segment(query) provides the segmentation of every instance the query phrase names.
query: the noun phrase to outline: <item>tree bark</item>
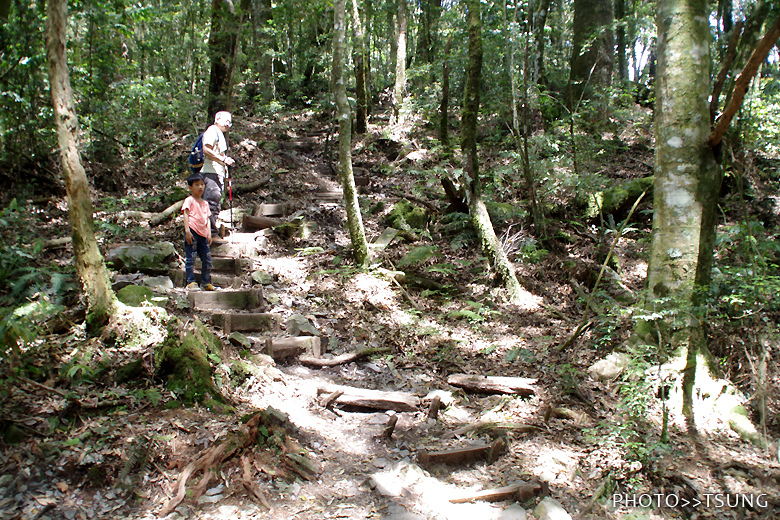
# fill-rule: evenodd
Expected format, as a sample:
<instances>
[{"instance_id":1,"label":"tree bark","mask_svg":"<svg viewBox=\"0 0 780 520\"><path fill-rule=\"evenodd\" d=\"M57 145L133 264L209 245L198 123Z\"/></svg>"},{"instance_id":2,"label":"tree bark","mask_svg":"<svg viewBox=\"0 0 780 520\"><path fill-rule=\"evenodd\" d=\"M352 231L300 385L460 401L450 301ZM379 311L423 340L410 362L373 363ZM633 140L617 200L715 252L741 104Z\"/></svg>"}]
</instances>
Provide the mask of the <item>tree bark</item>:
<instances>
[{"instance_id":1,"label":"tree bark","mask_svg":"<svg viewBox=\"0 0 780 520\"><path fill-rule=\"evenodd\" d=\"M578 104L578 100L584 97L591 99L600 90L610 86L613 69L614 57L614 36L612 31L613 13L612 0L574 0L574 14L570 80L572 111Z\"/></svg>"},{"instance_id":2,"label":"tree bark","mask_svg":"<svg viewBox=\"0 0 780 520\"><path fill-rule=\"evenodd\" d=\"M70 83L66 52L67 0L48 0L46 25L48 72L58 138L63 175L68 198L68 204L76 269L81 280L87 299L88 310L87 323L89 327L99 327L106 323L116 307L117 301L111 287L105 263L97 244L94 233L93 210L87 178L78 151L79 125L73 102L73 95Z\"/></svg>"},{"instance_id":3,"label":"tree bark","mask_svg":"<svg viewBox=\"0 0 780 520\"><path fill-rule=\"evenodd\" d=\"M353 25L355 37L354 46L354 61L356 84L356 117L355 132L358 134L364 134L367 130L367 117L368 111L367 88L366 51L363 27L358 6L358 0L352 0L353 12Z\"/></svg>"},{"instance_id":4,"label":"tree bark","mask_svg":"<svg viewBox=\"0 0 780 520\"><path fill-rule=\"evenodd\" d=\"M337 0L334 5L334 31L332 72L333 76L333 87L339 126L339 176L342 186L347 215L347 222L356 262L361 268L370 265L370 258L367 241L360 211L352 167L351 146L351 114L344 76L344 68L346 40L346 0Z\"/></svg>"},{"instance_id":5,"label":"tree bark","mask_svg":"<svg viewBox=\"0 0 780 520\"><path fill-rule=\"evenodd\" d=\"M511 264L496 235L481 194L476 135L478 114L480 103L480 91L482 60L481 18L479 0L467 0L467 18L469 39L468 50L468 67L465 88L465 96L462 114L461 146L464 159L467 186L464 186L467 196L471 221L479 238L482 251L496 272L499 279L508 291L508 298L511 303L519 303L522 291Z\"/></svg>"},{"instance_id":6,"label":"tree bark","mask_svg":"<svg viewBox=\"0 0 780 520\"><path fill-rule=\"evenodd\" d=\"M209 120L213 120L215 113L222 110L231 111L232 80L235 62L235 57L238 41L238 35L241 23L235 12L233 3L228 0L212 0L212 14L211 29L208 43L211 65L208 92L208 110Z\"/></svg>"},{"instance_id":7,"label":"tree bark","mask_svg":"<svg viewBox=\"0 0 780 520\"><path fill-rule=\"evenodd\" d=\"M450 66L449 62L452 43L452 36L450 36L445 45L442 68L442 96L440 110L440 140L445 149L449 149L450 145L449 138L449 108L450 90L449 86L450 74Z\"/></svg>"},{"instance_id":8,"label":"tree bark","mask_svg":"<svg viewBox=\"0 0 780 520\"><path fill-rule=\"evenodd\" d=\"M648 271L648 309L672 317L658 322L651 337L662 348L669 348L668 355L687 360L683 365L683 413L692 420L692 391L698 353L705 348L701 322L694 312L696 286L705 287L709 284L714 248L717 200L721 181L720 170L707 143L710 128L708 100L710 73L710 29L708 23L709 6L706 0L660 0L658 4L658 53L656 119L655 123L656 141L653 234Z\"/></svg>"},{"instance_id":9,"label":"tree bark","mask_svg":"<svg viewBox=\"0 0 780 520\"><path fill-rule=\"evenodd\" d=\"M398 22L396 68L396 72L394 92L395 101L393 109L394 111L394 119L397 124L402 124L404 116L403 109L406 87L406 64L407 42L407 28L408 24L407 15L407 0L398 0Z\"/></svg>"}]
</instances>

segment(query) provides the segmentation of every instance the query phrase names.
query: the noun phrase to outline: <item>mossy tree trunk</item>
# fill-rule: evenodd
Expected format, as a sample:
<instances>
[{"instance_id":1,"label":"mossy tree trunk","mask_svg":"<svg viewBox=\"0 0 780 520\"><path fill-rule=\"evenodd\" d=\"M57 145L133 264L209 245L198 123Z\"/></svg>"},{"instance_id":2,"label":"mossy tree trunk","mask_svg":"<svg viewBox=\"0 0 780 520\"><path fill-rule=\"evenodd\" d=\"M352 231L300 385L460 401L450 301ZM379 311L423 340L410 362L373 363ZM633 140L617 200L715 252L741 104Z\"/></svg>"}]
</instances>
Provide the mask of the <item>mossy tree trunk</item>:
<instances>
[{"instance_id":1,"label":"mossy tree trunk","mask_svg":"<svg viewBox=\"0 0 780 520\"><path fill-rule=\"evenodd\" d=\"M334 7L334 32L332 74L333 89L339 126L339 176L343 190L347 217L347 222L356 262L360 267L367 267L370 263L370 256L358 200L352 167L351 148L351 112L345 84L344 71L344 65L346 50L346 0L336 0Z\"/></svg>"},{"instance_id":2,"label":"mossy tree trunk","mask_svg":"<svg viewBox=\"0 0 780 520\"><path fill-rule=\"evenodd\" d=\"M241 22L235 11L233 3L226 0L212 0L212 19L208 45L211 65L207 99L209 121L212 121L216 112L223 110L231 111L231 99L232 81L239 33Z\"/></svg>"},{"instance_id":3,"label":"mossy tree trunk","mask_svg":"<svg viewBox=\"0 0 780 520\"><path fill-rule=\"evenodd\" d=\"M406 88L406 65L407 43L407 30L408 26L407 11L407 0L398 0L397 39L397 49L395 74L395 83L394 92L395 102L393 108L394 121L398 124L402 124L404 116L403 110Z\"/></svg>"},{"instance_id":4,"label":"mossy tree trunk","mask_svg":"<svg viewBox=\"0 0 780 520\"><path fill-rule=\"evenodd\" d=\"M706 348L706 338L697 312L696 287L708 287L713 259L717 203L721 180L720 169L707 142L710 130L708 99L710 75L710 47L709 6L707 0L659 0L658 5L658 45L657 92L655 129L656 135L653 232L648 272L648 307L667 317L658 322L650 338L669 350L669 355L685 360L683 379L683 411L688 419L693 419L692 392L698 354Z\"/></svg>"},{"instance_id":5,"label":"mossy tree trunk","mask_svg":"<svg viewBox=\"0 0 780 520\"><path fill-rule=\"evenodd\" d=\"M611 83L614 60L614 37L612 26L614 20L612 0L574 0L574 13L570 81L571 94L570 99L573 105L569 109L575 110L582 96L592 99L595 95L602 96ZM605 110L607 102L605 98L601 98Z\"/></svg>"},{"instance_id":6,"label":"mossy tree trunk","mask_svg":"<svg viewBox=\"0 0 780 520\"><path fill-rule=\"evenodd\" d=\"M356 84L356 114L355 133L362 134L367 131L368 100L367 99L367 71L366 48L364 38L364 33L358 5L358 0L352 0L353 11L354 47L354 61Z\"/></svg>"},{"instance_id":7,"label":"mossy tree trunk","mask_svg":"<svg viewBox=\"0 0 780 520\"><path fill-rule=\"evenodd\" d=\"M481 249L495 271L499 279L508 291L508 300L513 303L519 303L522 290L507 256L495 233L492 223L481 195L481 182L479 176L479 167L476 138L477 122L480 103L480 91L482 60L481 18L479 0L467 0L467 18L469 39L468 50L468 64L465 88L465 96L462 114L461 129L461 142L467 186L464 186L467 196L471 221L479 238Z\"/></svg>"},{"instance_id":8,"label":"mossy tree trunk","mask_svg":"<svg viewBox=\"0 0 780 520\"><path fill-rule=\"evenodd\" d=\"M47 35L47 56L50 87L60 150L60 156L68 203L76 270L82 282L88 305L88 325L92 328L99 327L108 321L116 308L117 301L112 289L104 260L99 250L94 233L93 210L86 173L82 165L78 149L79 125L73 102L73 95L70 83L66 52L67 0L48 0L46 25Z\"/></svg>"}]
</instances>

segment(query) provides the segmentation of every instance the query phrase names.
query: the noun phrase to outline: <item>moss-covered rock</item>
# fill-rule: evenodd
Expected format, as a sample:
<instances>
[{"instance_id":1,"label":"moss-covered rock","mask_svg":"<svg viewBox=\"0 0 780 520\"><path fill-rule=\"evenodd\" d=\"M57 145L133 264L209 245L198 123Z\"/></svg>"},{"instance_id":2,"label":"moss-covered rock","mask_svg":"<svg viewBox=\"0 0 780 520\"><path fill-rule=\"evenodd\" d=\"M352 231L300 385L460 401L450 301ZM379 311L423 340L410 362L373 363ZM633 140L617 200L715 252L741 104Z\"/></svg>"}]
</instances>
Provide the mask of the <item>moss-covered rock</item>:
<instances>
[{"instance_id":1,"label":"moss-covered rock","mask_svg":"<svg viewBox=\"0 0 780 520\"><path fill-rule=\"evenodd\" d=\"M129 285L122 288L116 293L119 300L126 305L134 307L140 307L145 302L153 303L152 302L154 295L153 291L149 287L134 285Z\"/></svg>"},{"instance_id":2,"label":"moss-covered rock","mask_svg":"<svg viewBox=\"0 0 780 520\"><path fill-rule=\"evenodd\" d=\"M224 403L224 398L215 387L211 362L221 362L222 342L197 319L194 326L183 334L174 326L169 326L167 339L155 349L155 367L158 375L166 380L167 386L186 406L197 402L212 407L218 403Z\"/></svg>"},{"instance_id":3,"label":"moss-covered rock","mask_svg":"<svg viewBox=\"0 0 780 520\"><path fill-rule=\"evenodd\" d=\"M414 205L406 199L402 199L395 204L390 212L385 219L385 223L389 226L403 231L422 230L427 227L430 217L427 211Z\"/></svg>"},{"instance_id":4,"label":"moss-covered rock","mask_svg":"<svg viewBox=\"0 0 780 520\"><path fill-rule=\"evenodd\" d=\"M619 183L614 186L603 191L592 194L588 197L586 214L590 218L594 218L598 216L600 212L605 215L623 212L627 212L630 207L643 192L647 191L646 199L649 195L651 197L646 200L651 200L654 183L654 177L650 176Z\"/></svg>"}]
</instances>

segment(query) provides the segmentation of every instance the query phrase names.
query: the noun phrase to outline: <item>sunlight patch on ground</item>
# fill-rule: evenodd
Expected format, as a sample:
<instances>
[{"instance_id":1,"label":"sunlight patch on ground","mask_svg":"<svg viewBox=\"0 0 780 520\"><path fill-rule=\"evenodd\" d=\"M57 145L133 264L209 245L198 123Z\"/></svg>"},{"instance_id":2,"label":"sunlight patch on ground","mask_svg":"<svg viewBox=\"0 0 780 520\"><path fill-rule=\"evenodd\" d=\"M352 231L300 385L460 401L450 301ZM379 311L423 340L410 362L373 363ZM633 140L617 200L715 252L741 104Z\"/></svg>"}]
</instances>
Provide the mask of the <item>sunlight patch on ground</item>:
<instances>
[{"instance_id":1,"label":"sunlight patch on ground","mask_svg":"<svg viewBox=\"0 0 780 520\"><path fill-rule=\"evenodd\" d=\"M307 275L310 267L304 260L288 257L282 258L263 258L257 261L255 261L260 264L259 268L274 273L287 284L295 285L302 290L307 290L311 284L306 282Z\"/></svg>"},{"instance_id":2,"label":"sunlight patch on ground","mask_svg":"<svg viewBox=\"0 0 780 520\"><path fill-rule=\"evenodd\" d=\"M551 483L566 484L571 485L574 479L581 455L575 451L557 446L541 447L535 461L529 469L542 480Z\"/></svg>"},{"instance_id":3,"label":"sunlight patch on ground","mask_svg":"<svg viewBox=\"0 0 780 520\"><path fill-rule=\"evenodd\" d=\"M349 302L354 303L368 302L378 308L385 310L397 308L398 303L390 281L376 277L366 273L358 273L346 284L345 291L345 297Z\"/></svg>"},{"instance_id":4,"label":"sunlight patch on ground","mask_svg":"<svg viewBox=\"0 0 780 520\"><path fill-rule=\"evenodd\" d=\"M516 302L516 306L523 310L533 311L541 309L543 304L543 298L532 293L522 288L521 288L518 302Z\"/></svg>"}]
</instances>

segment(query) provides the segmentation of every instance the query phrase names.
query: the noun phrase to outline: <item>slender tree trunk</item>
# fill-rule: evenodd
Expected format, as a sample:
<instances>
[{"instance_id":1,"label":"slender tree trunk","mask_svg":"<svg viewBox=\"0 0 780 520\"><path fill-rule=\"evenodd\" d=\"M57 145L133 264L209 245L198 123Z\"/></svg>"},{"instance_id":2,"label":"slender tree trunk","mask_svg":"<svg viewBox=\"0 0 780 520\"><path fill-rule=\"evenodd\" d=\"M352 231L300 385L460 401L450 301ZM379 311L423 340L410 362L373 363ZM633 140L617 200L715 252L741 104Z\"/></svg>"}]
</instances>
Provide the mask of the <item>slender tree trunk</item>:
<instances>
[{"instance_id":1,"label":"slender tree trunk","mask_svg":"<svg viewBox=\"0 0 780 520\"><path fill-rule=\"evenodd\" d=\"M628 67L626 29L627 16L626 11L626 0L615 0L615 17L617 24L615 33L616 45L617 74L620 81L621 85L628 80Z\"/></svg>"},{"instance_id":2,"label":"slender tree trunk","mask_svg":"<svg viewBox=\"0 0 780 520\"><path fill-rule=\"evenodd\" d=\"M540 4L538 9L538 13L534 18L534 32L536 40L536 60L535 73L533 77L533 81L543 85L547 83L544 61L546 36L545 38L545 28L551 0L540 0Z\"/></svg>"},{"instance_id":3,"label":"slender tree trunk","mask_svg":"<svg viewBox=\"0 0 780 520\"><path fill-rule=\"evenodd\" d=\"M231 111L231 92L236 50L238 42L238 35L240 27L240 21L236 14L232 3L227 0L212 0L212 19L208 45L210 54L211 66L208 93L208 111L209 119L212 120L217 111L224 110Z\"/></svg>"},{"instance_id":4,"label":"slender tree trunk","mask_svg":"<svg viewBox=\"0 0 780 520\"><path fill-rule=\"evenodd\" d=\"M497 237L482 197L476 137L478 115L480 103L480 92L482 60L481 18L479 0L467 0L467 19L469 39L468 48L468 63L461 126L461 144L464 161L464 168L468 185L464 187L467 195L471 221L479 238L482 251L495 271L498 278L508 291L508 298L511 303L519 303L522 291L511 264L502 246Z\"/></svg>"},{"instance_id":5,"label":"slender tree trunk","mask_svg":"<svg viewBox=\"0 0 780 520\"><path fill-rule=\"evenodd\" d=\"M368 107L366 77L366 50L364 38L364 33L358 5L358 0L352 0L353 12L353 23L355 37L354 46L354 62L356 82L356 105L357 103L355 133L362 134L367 131L367 121Z\"/></svg>"},{"instance_id":6,"label":"slender tree trunk","mask_svg":"<svg viewBox=\"0 0 780 520\"><path fill-rule=\"evenodd\" d=\"M253 12L252 17L255 34L256 70L258 85L259 104L267 104L273 99L274 95L273 57L270 51L274 48L274 41L271 33L272 11L272 0L252 0Z\"/></svg>"},{"instance_id":7,"label":"slender tree trunk","mask_svg":"<svg viewBox=\"0 0 780 520\"><path fill-rule=\"evenodd\" d=\"M721 180L720 170L707 143L710 127L708 100L710 75L710 30L708 21L709 9L707 0L658 0L658 53L656 117L655 123L656 141L653 232L648 272L648 306L652 309L676 317L659 323L651 337L669 349L670 354L686 360L683 366L683 411L689 420L693 419L692 393L698 356L706 347L700 318L695 311L696 286L708 287L714 248L717 201Z\"/></svg>"},{"instance_id":8,"label":"slender tree trunk","mask_svg":"<svg viewBox=\"0 0 780 520\"><path fill-rule=\"evenodd\" d=\"M449 106L450 90L449 86L450 74L450 66L449 62L452 43L452 35L447 40L444 51L442 70L442 96L440 110L440 140L445 149L449 149L450 145L449 138Z\"/></svg>"},{"instance_id":9,"label":"slender tree trunk","mask_svg":"<svg viewBox=\"0 0 780 520\"><path fill-rule=\"evenodd\" d=\"M79 156L78 147L79 124L73 103L66 52L67 0L47 0L47 56L50 87L60 150L60 155L67 196L76 268L86 294L88 307L88 327L98 328L107 322L116 307L117 301L111 287L106 266L95 239L93 217L93 210L87 178Z\"/></svg>"},{"instance_id":10,"label":"slender tree trunk","mask_svg":"<svg viewBox=\"0 0 780 520\"><path fill-rule=\"evenodd\" d=\"M332 71L333 77L332 81L339 125L339 176L342 185L347 215L347 222L356 262L360 267L367 267L370 263L370 257L365 232L363 225L352 168L351 147L351 116L344 75L344 65L346 50L346 0L336 0L334 7L334 30Z\"/></svg>"},{"instance_id":11,"label":"slender tree trunk","mask_svg":"<svg viewBox=\"0 0 780 520\"><path fill-rule=\"evenodd\" d=\"M403 124L403 109L406 87L406 65L407 43L407 0L398 0L398 24L396 70L394 94L395 99L394 110L394 119L397 124Z\"/></svg>"}]
</instances>

